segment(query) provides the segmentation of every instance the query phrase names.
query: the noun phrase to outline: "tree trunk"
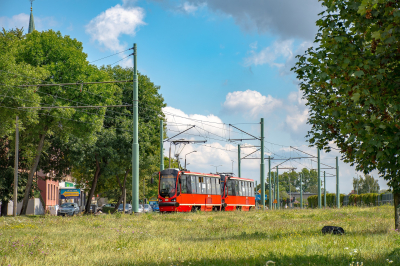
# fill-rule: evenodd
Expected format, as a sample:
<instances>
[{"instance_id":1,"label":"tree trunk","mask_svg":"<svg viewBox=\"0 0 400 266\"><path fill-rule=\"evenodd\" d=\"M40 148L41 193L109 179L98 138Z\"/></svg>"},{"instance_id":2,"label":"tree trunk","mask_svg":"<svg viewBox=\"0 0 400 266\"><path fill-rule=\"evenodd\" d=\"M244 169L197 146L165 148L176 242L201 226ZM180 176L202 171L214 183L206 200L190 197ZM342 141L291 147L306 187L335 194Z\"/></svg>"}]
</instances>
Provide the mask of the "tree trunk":
<instances>
[{"instance_id":1,"label":"tree trunk","mask_svg":"<svg viewBox=\"0 0 400 266\"><path fill-rule=\"evenodd\" d=\"M394 201L394 206L395 222L395 229L400 229L400 225L399 212L400 196L400 193L396 192L393 193Z\"/></svg>"},{"instance_id":2,"label":"tree trunk","mask_svg":"<svg viewBox=\"0 0 400 266\"><path fill-rule=\"evenodd\" d=\"M120 198L119 198L117 203L114 209L113 213L115 213L118 209L118 208L121 203L123 199L123 192L122 192ZM116 174L116 178L119 186L121 190L123 191L123 188L120 182L119 176L117 175Z\"/></svg>"},{"instance_id":3,"label":"tree trunk","mask_svg":"<svg viewBox=\"0 0 400 266\"><path fill-rule=\"evenodd\" d=\"M100 164L96 155L96 169L92 183L91 189L88 196L87 202L85 208L85 212L86 214L89 213L90 210L91 200L93 196L94 192L96 188L97 182L101 172L100 169Z\"/></svg>"},{"instance_id":4,"label":"tree trunk","mask_svg":"<svg viewBox=\"0 0 400 266\"><path fill-rule=\"evenodd\" d=\"M1 216L7 216L8 206L9 201L2 201L1 210Z\"/></svg>"},{"instance_id":5,"label":"tree trunk","mask_svg":"<svg viewBox=\"0 0 400 266\"><path fill-rule=\"evenodd\" d=\"M44 141L47 129L45 128L44 132L40 135L40 139L38 147L36 156L32 165L29 173L27 182L21 211L20 215L25 215L28 205L29 199L29 195L31 191L32 187L33 179L35 173L37 169L44 143Z\"/></svg>"},{"instance_id":6,"label":"tree trunk","mask_svg":"<svg viewBox=\"0 0 400 266\"><path fill-rule=\"evenodd\" d=\"M128 169L125 174L124 179L123 185L122 186L119 178L117 174L116 177L116 178L119 186L121 190L121 195L113 212L113 214L116 210L117 211L119 205L120 205L124 198L124 192L126 188L126 182L128 171ZM125 201L124 204L123 208L125 208Z\"/></svg>"}]
</instances>

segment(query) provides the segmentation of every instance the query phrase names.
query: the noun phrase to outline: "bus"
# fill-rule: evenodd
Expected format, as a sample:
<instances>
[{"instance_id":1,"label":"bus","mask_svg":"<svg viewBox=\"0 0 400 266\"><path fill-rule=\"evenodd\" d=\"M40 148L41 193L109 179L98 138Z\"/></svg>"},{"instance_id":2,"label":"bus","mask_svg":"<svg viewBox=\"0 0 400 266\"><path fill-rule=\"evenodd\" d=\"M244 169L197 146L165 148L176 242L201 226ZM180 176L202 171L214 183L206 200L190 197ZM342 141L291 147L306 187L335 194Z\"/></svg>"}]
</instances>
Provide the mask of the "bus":
<instances>
[{"instance_id":1,"label":"bus","mask_svg":"<svg viewBox=\"0 0 400 266\"><path fill-rule=\"evenodd\" d=\"M254 184L253 180L229 176L230 175L207 174L187 171L176 169L165 169L159 173L159 193L158 197L160 212L187 212L200 210L203 211L230 211L239 209L246 211L255 206L254 189Z\"/></svg>"}]
</instances>

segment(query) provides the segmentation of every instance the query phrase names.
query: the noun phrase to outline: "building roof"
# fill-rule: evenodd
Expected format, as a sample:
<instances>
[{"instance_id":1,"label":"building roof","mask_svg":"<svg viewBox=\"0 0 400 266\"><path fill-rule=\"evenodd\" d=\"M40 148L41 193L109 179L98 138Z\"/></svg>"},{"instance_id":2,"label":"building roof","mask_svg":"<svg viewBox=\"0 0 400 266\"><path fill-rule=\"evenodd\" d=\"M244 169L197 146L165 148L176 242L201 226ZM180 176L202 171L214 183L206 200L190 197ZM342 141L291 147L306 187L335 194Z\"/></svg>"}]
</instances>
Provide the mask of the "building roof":
<instances>
[{"instance_id":1,"label":"building roof","mask_svg":"<svg viewBox=\"0 0 400 266\"><path fill-rule=\"evenodd\" d=\"M31 7L31 11L30 15L29 26L28 33L30 33L34 31L35 30L34 19L32 11L32 6ZM32 3L30 4L32 5Z\"/></svg>"}]
</instances>

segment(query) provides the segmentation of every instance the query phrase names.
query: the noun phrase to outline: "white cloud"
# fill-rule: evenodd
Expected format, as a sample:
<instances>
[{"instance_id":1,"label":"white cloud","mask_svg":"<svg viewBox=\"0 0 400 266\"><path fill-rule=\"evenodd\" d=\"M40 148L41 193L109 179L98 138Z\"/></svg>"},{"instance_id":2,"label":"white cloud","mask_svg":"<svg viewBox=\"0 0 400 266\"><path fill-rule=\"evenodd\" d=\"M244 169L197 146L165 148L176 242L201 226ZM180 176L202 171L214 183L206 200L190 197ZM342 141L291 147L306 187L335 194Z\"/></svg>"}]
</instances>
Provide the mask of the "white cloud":
<instances>
[{"instance_id":1,"label":"white cloud","mask_svg":"<svg viewBox=\"0 0 400 266\"><path fill-rule=\"evenodd\" d=\"M277 60L281 59L285 61L288 58L292 56L292 52L293 40L286 40L284 41L276 41L270 46L263 49L258 53L253 50L249 52L251 55L244 59L244 65L247 66L256 65L254 66L268 64L271 66L281 67L285 64L276 62ZM253 46L254 48L254 44L249 46Z\"/></svg>"},{"instance_id":2,"label":"white cloud","mask_svg":"<svg viewBox=\"0 0 400 266\"><path fill-rule=\"evenodd\" d=\"M205 3L191 3L187 1L185 1L182 5L178 5L180 6L173 8L179 12L181 12L193 15L194 14L200 9L204 8L207 4Z\"/></svg>"},{"instance_id":3,"label":"white cloud","mask_svg":"<svg viewBox=\"0 0 400 266\"><path fill-rule=\"evenodd\" d=\"M136 34L138 27L147 24L143 21L145 14L143 8L131 6L131 1L124 1L124 5L122 6L118 4L117 5L106 10L90 21L88 25L86 25L86 31L91 37L92 41L96 41L107 49L113 51L121 51L126 49L127 45L120 43L119 37L124 34L132 36Z\"/></svg>"},{"instance_id":4,"label":"white cloud","mask_svg":"<svg viewBox=\"0 0 400 266\"><path fill-rule=\"evenodd\" d=\"M281 100L276 99L269 95L267 96L262 95L259 91L247 90L245 91L239 91L231 92L227 94L225 102L223 104L223 111L228 113L235 114L241 114L250 115L251 117L255 117L262 113L267 113L271 111L282 104Z\"/></svg>"},{"instance_id":5,"label":"white cloud","mask_svg":"<svg viewBox=\"0 0 400 266\"><path fill-rule=\"evenodd\" d=\"M182 7L183 10L188 13L194 13L198 8L198 6L191 4L187 2L185 2Z\"/></svg>"},{"instance_id":6,"label":"white cloud","mask_svg":"<svg viewBox=\"0 0 400 266\"><path fill-rule=\"evenodd\" d=\"M305 137L310 127L307 123L307 120L309 115L309 111L306 105L307 100L302 98L302 93L300 89L290 93L284 106L286 113L286 117L284 121L283 128L286 131L291 135L292 139L297 140L304 140Z\"/></svg>"},{"instance_id":7,"label":"white cloud","mask_svg":"<svg viewBox=\"0 0 400 266\"><path fill-rule=\"evenodd\" d=\"M177 134L182 131L194 125L197 126L196 127L186 132L188 135L181 135L185 137L185 138L201 140L207 137L216 140L227 139L229 135L229 129L227 125L223 124L223 121L219 117L212 114L206 116L197 114L187 114L180 110L169 106L162 109L167 120L168 128L171 133L168 133L170 137L174 134Z\"/></svg>"},{"instance_id":8,"label":"white cloud","mask_svg":"<svg viewBox=\"0 0 400 266\"><path fill-rule=\"evenodd\" d=\"M248 46L252 49L255 50L257 49L258 42L256 41L252 43Z\"/></svg>"},{"instance_id":9,"label":"white cloud","mask_svg":"<svg viewBox=\"0 0 400 266\"><path fill-rule=\"evenodd\" d=\"M248 67L254 65L254 66L267 64L272 67L278 67L281 75L286 75L292 73L290 70L295 64L297 61L296 56L305 52L309 47L313 46L312 42L305 41L300 44L294 51L293 46L293 40L286 40L284 41L275 41L272 45L265 48L258 52L254 51L257 49L257 42L252 43L249 45L251 49L247 54L251 54L244 59L244 66Z\"/></svg>"},{"instance_id":10,"label":"white cloud","mask_svg":"<svg viewBox=\"0 0 400 266\"><path fill-rule=\"evenodd\" d=\"M30 14L21 13L20 14L12 16L11 18L6 16L0 17L0 25L6 29L17 28L24 28L24 31L27 32L29 27L29 22ZM57 23L53 17L46 17L42 18L40 17L34 16L35 29L40 31L43 30L51 28L57 25Z\"/></svg>"}]
</instances>

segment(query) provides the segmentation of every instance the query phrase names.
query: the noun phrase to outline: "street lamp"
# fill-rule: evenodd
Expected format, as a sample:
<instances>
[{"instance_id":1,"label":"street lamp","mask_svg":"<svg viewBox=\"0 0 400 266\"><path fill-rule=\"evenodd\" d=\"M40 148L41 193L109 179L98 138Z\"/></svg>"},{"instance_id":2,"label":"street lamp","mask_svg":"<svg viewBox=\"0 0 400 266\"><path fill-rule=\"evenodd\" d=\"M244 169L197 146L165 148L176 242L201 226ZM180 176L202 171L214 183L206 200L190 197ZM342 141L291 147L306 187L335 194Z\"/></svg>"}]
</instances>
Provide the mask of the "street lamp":
<instances>
[{"instance_id":1,"label":"street lamp","mask_svg":"<svg viewBox=\"0 0 400 266\"><path fill-rule=\"evenodd\" d=\"M187 155L198 151L192 151L192 152L185 154L185 170L187 165L186 164L186 157Z\"/></svg>"},{"instance_id":2,"label":"street lamp","mask_svg":"<svg viewBox=\"0 0 400 266\"><path fill-rule=\"evenodd\" d=\"M216 167L216 173L218 173L217 169L219 166L223 166L221 165L216 165L218 166L212 165L210 166Z\"/></svg>"}]
</instances>

